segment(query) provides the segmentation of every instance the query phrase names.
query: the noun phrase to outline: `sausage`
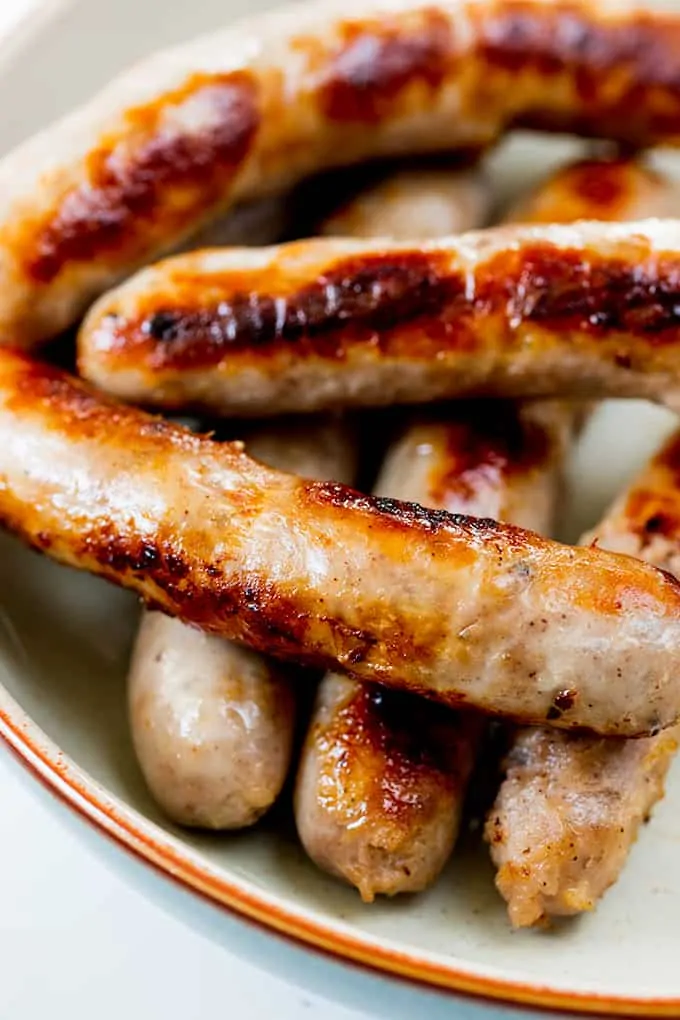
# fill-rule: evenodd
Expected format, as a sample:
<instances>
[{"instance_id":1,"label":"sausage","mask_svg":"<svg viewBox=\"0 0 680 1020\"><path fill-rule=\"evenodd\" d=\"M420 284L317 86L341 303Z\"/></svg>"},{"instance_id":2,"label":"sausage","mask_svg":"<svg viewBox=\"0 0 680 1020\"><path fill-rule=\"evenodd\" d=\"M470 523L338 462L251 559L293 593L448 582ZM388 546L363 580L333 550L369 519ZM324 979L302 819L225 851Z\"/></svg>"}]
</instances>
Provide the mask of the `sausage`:
<instances>
[{"instance_id":1,"label":"sausage","mask_svg":"<svg viewBox=\"0 0 680 1020\"><path fill-rule=\"evenodd\" d=\"M563 740L551 729L521 729L514 737L506 761L506 774L484 830L497 868L496 885L508 904L510 920L516 928L545 923L551 916L576 914L591 909L619 876L640 826L663 795L665 776L680 737L678 727L642 741L608 742L569 734ZM614 160L599 177L588 162L579 163L543 192L543 202L537 202L537 220L551 221L551 201L565 184L565 208L573 208L577 216L588 215L588 196L601 196L603 203L600 219L628 216L631 203L641 215L666 216L677 199L677 187L638 162ZM659 476L664 454L658 460L659 471L652 466L608 515L596 534L583 540L644 557L669 570L679 565L673 560L672 531L668 532L661 556L650 556L636 539L635 501L647 492L653 505L658 499L675 503L671 479ZM524 208L519 202L512 214L523 219Z\"/></svg>"},{"instance_id":2,"label":"sausage","mask_svg":"<svg viewBox=\"0 0 680 1020\"><path fill-rule=\"evenodd\" d=\"M457 838L465 792L483 730L481 717L331 673L322 681L302 754L295 792L295 810L298 833L307 852L319 866L356 886L366 902L378 895L420 891L432 883L443 868ZM523 406L498 401L490 407L481 402L471 407L462 403L411 425L390 449L378 483L378 492L417 500L429 506L507 519L546 531L552 515L560 467L571 436L573 417L564 404L540 402Z\"/></svg>"},{"instance_id":3,"label":"sausage","mask_svg":"<svg viewBox=\"0 0 680 1020\"><path fill-rule=\"evenodd\" d=\"M289 667L156 611L144 612L133 653L128 682L129 713L133 742L139 764L154 798L172 820L182 825L232 830L253 824L275 801L283 785L290 763L295 724L294 684ZM356 460L350 430L339 421L303 421L279 424L277 431L259 431L248 438L248 452L260 461L306 477L329 477L342 481L352 481Z\"/></svg>"},{"instance_id":4,"label":"sausage","mask_svg":"<svg viewBox=\"0 0 680 1020\"><path fill-rule=\"evenodd\" d=\"M507 902L510 919L517 928L546 922L550 917L576 914L593 909L606 890L617 881L642 823L647 820L656 802L663 797L665 776L680 742L680 726L640 741L605 741L582 736L556 737L554 730L520 729L508 755L505 778L487 821L486 835L497 870L496 885ZM625 493L615 503L597 528L583 537L583 542L634 555L680 576L680 433L672 437Z\"/></svg>"},{"instance_id":5,"label":"sausage","mask_svg":"<svg viewBox=\"0 0 680 1020\"><path fill-rule=\"evenodd\" d=\"M321 682L299 766L294 797L297 831L308 854L318 865L356 886L367 903L380 893L392 894L423 889L435 878L448 857L456 836L460 810L481 729L481 716L457 712L415 697L368 684L331 672ZM324 222L322 233L352 236L443 236L482 224L490 211L490 188L479 170L460 171L424 166L399 171L363 191ZM380 485L381 492L436 506L446 506L446 488L457 459L468 432L464 412L458 408L459 437L455 437L445 415L409 429L391 453L390 461L399 466L393 485ZM504 443L495 427L502 421L518 426L510 405L490 420L484 416L487 439L499 449ZM395 473L386 467L388 481Z\"/></svg>"},{"instance_id":6,"label":"sausage","mask_svg":"<svg viewBox=\"0 0 680 1020\"><path fill-rule=\"evenodd\" d=\"M636 559L595 549L566 546L513 526L362 494L337 483L305 480L270 469L249 458L238 444L218 443L139 410L112 402L68 374L8 348L0 349L0 524L60 562L89 571L139 593L150 606L262 652L422 694L452 706L474 708L534 724L549 717L564 728L581 727L608 735L645 735L676 722L680 697L676 652L680 638L680 585L674 578Z\"/></svg>"},{"instance_id":7,"label":"sausage","mask_svg":"<svg viewBox=\"0 0 680 1020\"><path fill-rule=\"evenodd\" d=\"M331 673L322 682L301 760L295 797L297 829L307 852L320 866L356 886L366 902L378 895L418 891L433 883L447 860L457 837L464 795L481 733L478 716L461 714L387 690L373 688ZM489 412L482 403L452 408L413 424L396 443L385 466L378 491L453 511L506 520L547 534L551 525L562 460L578 417L576 409L548 402L521 405L500 404ZM612 157L580 160L562 168L507 212L507 218L553 222L584 218L615 219L630 214L665 213L674 193L669 181L639 160ZM372 232L408 237L414 225L426 223L433 235L448 232L457 205L440 201L455 183L453 175L403 173L360 196L325 225L328 233L369 236Z\"/></svg>"},{"instance_id":8,"label":"sausage","mask_svg":"<svg viewBox=\"0 0 680 1020\"><path fill-rule=\"evenodd\" d=\"M391 174L373 186L365 189L326 219L320 232L327 236L344 236L356 238L375 238L380 236L397 240L421 238L426 239L458 234L484 225L491 211L491 192L488 181L479 168L465 169L455 172L449 167L442 168L424 164L417 168L408 168Z\"/></svg>"},{"instance_id":9,"label":"sausage","mask_svg":"<svg viewBox=\"0 0 680 1020\"><path fill-rule=\"evenodd\" d=\"M200 409L234 415L268 415L285 411L429 401L460 396L543 397L645 397L680 408L680 221L645 220L626 224L581 222L575 225L508 225L426 244L344 239L310 240L272 248L198 252L166 261L143 272L99 302L86 319L79 336L79 365L83 376L124 399L170 409Z\"/></svg>"},{"instance_id":10,"label":"sausage","mask_svg":"<svg viewBox=\"0 0 680 1020\"><path fill-rule=\"evenodd\" d=\"M117 79L84 106L11 153L0 165L0 340L28 346L66 327L81 315L91 298L136 267L174 246L204 221L237 201L286 188L312 171L382 156L453 150L480 150L514 126L605 136L635 146L679 143L680 130L680 18L675 14L640 10L630 5L567 0L502 3L497 0L378 0L372 5L324 0L265 14L146 59Z\"/></svg>"}]
</instances>

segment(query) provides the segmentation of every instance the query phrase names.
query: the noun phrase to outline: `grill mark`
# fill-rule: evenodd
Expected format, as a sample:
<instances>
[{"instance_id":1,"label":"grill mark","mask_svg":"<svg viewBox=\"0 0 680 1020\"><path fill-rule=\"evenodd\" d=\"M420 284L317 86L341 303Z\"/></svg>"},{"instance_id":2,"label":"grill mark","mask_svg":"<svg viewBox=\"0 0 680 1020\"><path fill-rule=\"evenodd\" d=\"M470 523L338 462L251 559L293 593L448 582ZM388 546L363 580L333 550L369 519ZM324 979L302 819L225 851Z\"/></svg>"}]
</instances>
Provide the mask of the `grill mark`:
<instances>
[{"instance_id":1,"label":"grill mark","mask_svg":"<svg viewBox=\"0 0 680 1020\"><path fill-rule=\"evenodd\" d=\"M366 124L377 123L390 114L395 103L406 89L418 84L431 91L438 89L454 69L452 32L449 20L434 8L420 12L418 25L392 28L388 23L347 22L340 27L341 42L335 53L330 56L328 69L324 75L319 94L320 108L330 120Z\"/></svg>"},{"instance_id":2,"label":"grill mark","mask_svg":"<svg viewBox=\"0 0 680 1020\"><path fill-rule=\"evenodd\" d=\"M282 297L259 290L241 290L229 295L229 277L224 280L225 299L213 307L174 307L169 304L146 311L138 320L103 319L97 328L98 335L123 356L129 348L147 349L155 367L190 367L217 363L226 352L295 346L298 351L339 361L355 344L375 344L377 337L419 320L429 323L464 293L464 279L447 276L443 268L443 259L409 251L402 256L347 259L296 292Z\"/></svg>"},{"instance_id":3,"label":"grill mark","mask_svg":"<svg viewBox=\"0 0 680 1020\"><path fill-rule=\"evenodd\" d=\"M502 540L506 543L512 543L513 537L523 536L525 540L530 534L493 520L450 513L442 509L435 509L386 497L366 495L336 482L321 481L304 484L300 490L301 499L307 504L319 506L330 505L341 510L364 511L368 523L385 530L390 526L400 530L418 530L429 534L447 533L454 538L457 532L461 539ZM475 556L470 549L463 554L467 557Z\"/></svg>"},{"instance_id":4,"label":"grill mark","mask_svg":"<svg viewBox=\"0 0 680 1020\"><path fill-rule=\"evenodd\" d=\"M466 10L474 43L468 48L468 36L458 38L453 24L435 9L421 11L417 21L399 25L362 21L350 21L339 27L339 45L331 52L321 52L318 43L302 37L296 45L309 53L310 70L318 73L327 65L320 90L320 106L329 119L341 123L376 123L393 113L398 101L417 85L434 92L457 80L463 105L472 113L481 106L496 113L496 132L513 123L556 130L577 128L585 134L602 135L604 124L619 140L637 144L680 130L680 75L678 68L680 29L675 18L640 13L636 16L598 18L582 4L558 1L537 11L534 5L519 3ZM542 109L535 78L545 79L545 89L557 78L563 78L574 98L570 110ZM528 81L534 101L528 104L522 78Z\"/></svg>"},{"instance_id":5,"label":"grill mark","mask_svg":"<svg viewBox=\"0 0 680 1020\"><path fill-rule=\"evenodd\" d=\"M588 208L597 209L597 218L614 220L619 218L618 214L621 209L628 207L638 191L637 179L644 176L651 186L662 186L663 182L661 178L653 169L633 164L625 159L600 160L584 160L566 170L562 185Z\"/></svg>"},{"instance_id":6,"label":"grill mark","mask_svg":"<svg viewBox=\"0 0 680 1020\"><path fill-rule=\"evenodd\" d=\"M513 299L509 293L510 316L554 331L577 330L598 340L612 334L626 333L652 344L676 343L680 316L680 260L671 256L653 256L646 262L651 250L631 252L630 258L589 257L584 251L564 249L539 244L525 247L515 258L515 266L508 265L513 261L512 253L501 253L484 266L484 278L480 282L478 299L487 305L494 303L493 291L498 288L497 279L507 279L507 289L518 291ZM486 289L491 291L484 302Z\"/></svg>"},{"instance_id":7,"label":"grill mark","mask_svg":"<svg viewBox=\"0 0 680 1020\"><path fill-rule=\"evenodd\" d=\"M613 364L634 370L639 357L638 340L645 348L677 344L680 321L680 258L653 254L648 244L631 239L631 256L607 258L582 249L561 248L546 242L523 246L519 251L502 251L478 267L473 294L463 272L451 270L443 253L408 252L339 260L317 280L289 294L266 293L266 281L257 280L252 289L229 293L229 276L223 280L224 300L201 308L198 284L195 305L173 305L160 296L136 318L105 316L93 328L97 343L97 356L122 365L145 363L152 371L207 368L233 356L250 352L259 360L290 350L298 360L311 357L342 362L357 348L370 348L377 362L384 356L426 360L455 351L471 353L491 343L505 354L522 345L524 332L533 325L556 335L569 332L572 351L616 338L616 349L606 352Z\"/></svg>"},{"instance_id":8,"label":"grill mark","mask_svg":"<svg viewBox=\"0 0 680 1020\"><path fill-rule=\"evenodd\" d=\"M218 203L250 149L259 124L255 79L241 71L222 75L194 74L182 87L128 113L119 135L103 142L88 158L85 184L68 191L54 211L40 227L25 256L26 273L41 285L52 281L68 263L92 260L104 253L118 252L121 259L150 251L160 234L192 225L198 216ZM181 114L192 103L200 104L209 113L208 122L199 132L173 127L169 114Z\"/></svg>"},{"instance_id":9,"label":"grill mark","mask_svg":"<svg viewBox=\"0 0 680 1020\"><path fill-rule=\"evenodd\" d=\"M523 415L520 406L511 402L496 401L492 402L472 402L466 405L460 420L447 419L444 425L445 451L429 474L427 501L443 506L451 502L470 502L490 487L498 489L502 479L524 474L545 463L551 446L551 439L547 429Z\"/></svg>"},{"instance_id":10,"label":"grill mark","mask_svg":"<svg viewBox=\"0 0 680 1020\"><path fill-rule=\"evenodd\" d=\"M442 798L456 800L467 777L472 757L472 740L462 740L469 718L410 694L361 683L344 706L334 713L330 727L319 735L320 758L331 778L330 790L341 789L336 806L353 815L359 807L368 819L379 819L392 825L404 827L406 835L411 835L411 825L418 821L423 823L435 812L441 812Z\"/></svg>"},{"instance_id":11,"label":"grill mark","mask_svg":"<svg viewBox=\"0 0 680 1020\"><path fill-rule=\"evenodd\" d=\"M508 84L508 76L535 75L548 79L563 77L570 83L578 103L573 112L564 113L562 126L554 110L541 110L540 103L515 117L515 122L525 127L577 127L584 134L603 134L603 124L615 125L617 137L635 144L666 132L676 133L680 128L680 73L678 59L680 48L680 29L675 18L651 17L641 11L635 18L593 18L584 4L563 2L549 5L538 12L529 4L499 5L491 17L483 9L475 18L480 39L477 53L480 66L481 91L493 92Z\"/></svg>"}]
</instances>

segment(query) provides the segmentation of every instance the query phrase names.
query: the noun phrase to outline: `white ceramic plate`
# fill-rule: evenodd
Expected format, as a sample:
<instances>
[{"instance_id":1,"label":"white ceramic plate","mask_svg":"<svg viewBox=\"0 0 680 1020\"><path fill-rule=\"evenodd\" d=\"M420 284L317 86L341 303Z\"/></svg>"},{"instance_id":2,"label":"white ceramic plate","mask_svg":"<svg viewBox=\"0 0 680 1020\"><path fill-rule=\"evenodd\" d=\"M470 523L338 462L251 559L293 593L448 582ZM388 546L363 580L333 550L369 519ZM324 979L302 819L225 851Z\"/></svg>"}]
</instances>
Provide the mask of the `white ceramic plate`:
<instances>
[{"instance_id":1,"label":"white ceramic plate","mask_svg":"<svg viewBox=\"0 0 680 1020\"><path fill-rule=\"evenodd\" d=\"M493 883L485 849L475 844L464 845L436 886L424 896L364 906L354 892L325 877L308 864L287 825L266 824L247 834L225 837L191 836L166 824L147 795L132 754L126 725L124 675L138 609L134 599L93 579L59 568L2 537L0 541L0 732L31 768L74 807L150 862L200 892L272 928L340 957L457 991L551 1007L607 1013L680 1016L680 970L676 963L680 926L680 766L670 780L668 795L637 844L622 880L593 915L548 933L511 933ZM124 64L145 51L214 26L253 7L252 0L202 0L168 5L166 0L65 0L46 6L0 48L1 148L6 148L87 95ZM645 404L605 405L589 429L573 461L564 535L572 538L593 521L617 489L640 466L674 422L667 413ZM498 187L506 193L572 152L572 144L521 137L512 141L493 161ZM680 159L670 156L661 161L680 172Z\"/></svg>"}]
</instances>

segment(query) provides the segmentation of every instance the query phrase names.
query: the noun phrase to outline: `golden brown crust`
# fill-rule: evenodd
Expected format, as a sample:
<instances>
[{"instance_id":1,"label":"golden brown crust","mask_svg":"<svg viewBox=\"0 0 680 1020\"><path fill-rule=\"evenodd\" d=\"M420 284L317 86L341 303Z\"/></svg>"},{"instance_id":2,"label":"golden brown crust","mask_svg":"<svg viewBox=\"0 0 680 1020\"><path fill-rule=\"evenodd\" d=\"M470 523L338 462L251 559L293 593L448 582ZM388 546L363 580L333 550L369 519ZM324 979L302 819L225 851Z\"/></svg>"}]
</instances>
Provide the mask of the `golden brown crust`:
<instances>
[{"instance_id":1,"label":"golden brown crust","mask_svg":"<svg viewBox=\"0 0 680 1020\"><path fill-rule=\"evenodd\" d=\"M296 791L296 819L304 847L318 865L356 886L367 903L377 895L420 891L434 880L449 857L456 835L467 785L482 728L481 717L468 713L456 713L422 699L331 674L323 680L302 756Z\"/></svg>"},{"instance_id":2,"label":"golden brown crust","mask_svg":"<svg viewBox=\"0 0 680 1020\"><path fill-rule=\"evenodd\" d=\"M629 557L554 544L522 529L367 496L331 483L305 481L267 469L248 458L237 445L216 443L131 409L102 401L82 384L5 348L0 356L0 520L28 542L59 560L132 588L154 607L260 650L420 693L454 705L466 705L533 722L543 721L561 690L575 690L574 704L555 721L564 727L588 726L599 732L639 735L675 722L679 700L673 659L680 636L680 585L668 576ZM517 605L523 606L524 628L517 628Z\"/></svg>"},{"instance_id":3,"label":"golden brown crust","mask_svg":"<svg viewBox=\"0 0 680 1020\"><path fill-rule=\"evenodd\" d=\"M125 272L173 247L210 215L239 200L282 189L307 174L326 167L394 154L482 148L516 125L608 137L633 146L680 142L680 22L676 15L568 0L450 0L446 4L393 0L373 11L357 4L307 5L269 14L148 60L114 83L82 111L8 157L0 166L4 207L0 216L0 279L14 290L0 302L0 335L5 342L33 343L71 324L92 297Z\"/></svg>"},{"instance_id":4,"label":"golden brown crust","mask_svg":"<svg viewBox=\"0 0 680 1020\"><path fill-rule=\"evenodd\" d=\"M64 195L55 213L44 218L43 224L31 224L24 255L26 274L40 284L50 283L68 264L95 259L106 253L117 261L136 256L137 238L142 222L152 237L162 220L165 231L182 234L222 197L252 145L259 125L256 83L252 75L236 72L228 74L193 74L177 89L150 103L126 111L122 129L111 137L101 138L99 148L89 154L87 182ZM205 131L198 133L178 132L171 122L192 104L211 109ZM182 191L183 202L168 201L168 195Z\"/></svg>"},{"instance_id":5,"label":"golden brown crust","mask_svg":"<svg viewBox=\"0 0 680 1020\"><path fill-rule=\"evenodd\" d=\"M450 509L470 507L486 487L502 490L512 485L513 477L519 474L529 474L553 462L555 440L538 416L511 403L497 402L469 402L456 414L455 408L450 410L445 431L445 452L434 464L428 481L428 497L425 503Z\"/></svg>"},{"instance_id":6,"label":"golden brown crust","mask_svg":"<svg viewBox=\"0 0 680 1020\"><path fill-rule=\"evenodd\" d=\"M262 252L197 253L164 262L111 294L96 305L81 330L79 361L83 374L120 395L170 407L190 405L239 414L274 413L278 410L425 400L460 395L550 396L608 394L678 399L680 315L680 223L648 221L625 227L618 224L580 223L576 226L501 227L418 248L386 242L307 241Z\"/></svg>"},{"instance_id":7,"label":"golden brown crust","mask_svg":"<svg viewBox=\"0 0 680 1020\"><path fill-rule=\"evenodd\" d=\"M341 258L322 266L323 277L296 288L276 279L276 269L262 273L241 271L208 281L222 299L204 306L200 275L192 288L182 267L170 286L186 289L179 304L174 294L147 294L143 313L131 321L106 311L104 321L96 322L98 348L109 348L113 367L134 364L175 371L227 364L229 357L249 352L252 358L274 357L280 352L294 350L296 358L315 357L334 363L347 358L356 347L374 347L377 333L381 342L374 359L411 356L429 359L457 351L469 352L479 345L482 326L492 320L495 337L507 355L519 341L518 322L528 329L534 325L552 335L577 332L579 347L596 347L612 334L625 334L632 351L635 344L653 347L677 343L680 256L657 257L649 245L640 244L636 257L644 264L655 258L646 273L631 258L617 254L599 257L596 251L536 241L509 248L479 265L473 283L463 268L451 267L447 254L417 250ZM621 353L619 361L632 368L632 354Z\"/></svg>"}]
</instances>

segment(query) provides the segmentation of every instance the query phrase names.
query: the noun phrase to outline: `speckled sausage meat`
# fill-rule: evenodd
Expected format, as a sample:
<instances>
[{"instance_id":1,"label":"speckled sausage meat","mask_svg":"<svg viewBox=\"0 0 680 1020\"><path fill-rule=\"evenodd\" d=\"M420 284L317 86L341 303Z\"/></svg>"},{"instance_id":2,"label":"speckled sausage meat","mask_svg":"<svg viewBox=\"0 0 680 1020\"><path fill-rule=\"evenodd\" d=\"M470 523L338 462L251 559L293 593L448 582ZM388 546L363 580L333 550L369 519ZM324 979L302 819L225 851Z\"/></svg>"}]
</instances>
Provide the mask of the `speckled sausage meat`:
<instances>
[{"instance_id":1,"label":"speckled sausage meat","mask_svg":"<svg viewBox=\"0 0 680 1020\"><path fill-rule=\"evenodd\" d=\"M450 711L383 688L377 689L332 673L323 680L301 761L295 796L297 827L307 852L320 866L356 886L364 899L424 889L437 877L455 844L468 779L480 737L479 717ZM409 426L390 452L378 491L454 511L509 521L549 534L562 462L574 424L574 413L556 402L519 405L478 403L449 409ZM559 169L507 212L507 220L556 222L590 218L608 220L634 215L666 214L678 195L668 180L638 160L621 158L584 159ZM451 202L452 174L410 172L397 175L360 195L325 224L326 233L412 237L420 226L423 237L448 232L459 203ZM478 204L478 182L463 206L468 210Z\"/></svg>"},{"instance_id":2,"label":"speckled sausage meat","mask_svg":"<svg viewBox=\"0 0 680 1020\"><path fill-rule=\"evenodd\" d=\"M645 220L632 223L579 223L575 225L504 226L427 244L345 239L310 240L272 248L199 252L169 260L143 272L95 305L80 335L80 368L86 377L123 398L167 408L197 408L236 415L258 415L356 405L420 402L455 396L638 396L680 406L680 221Z\"/></svg>"},{"instance_id":3,"label":"speckled sausage meat","mask_svg":"<svg viewBox=\"0 0 680 1020\"><path fill-rule=\"evenodd\" d=\"M6 348L0 351L0 521L26 542L66 564L85 569L138 592L153 607L264 652L423 694L455 707L467 706L537 724L548 718L566 728L578 726L608 734L641 735L676 722L680 698L676 656L680 635L680 584L665 573L631 558L594 549L565 546L516 527L359 493L337 483L307 481L269 469L248 458L238 444L217 443L132 408L108 402L75 378Z\"/></svg>"},{"instance_id":4,"label":"speckled sausage meat","mask_svg":"<svg viewBox=\"0 0 680 1020\"><path fill-rule=\"evenodd\" d=\"M159 612L145 611L134 649L128 683L130 724L135 751L149 788L167 815L179 824L215 829L236 829L252 824L272 805L281 790L290 765L296 713L293 676L285 665ZM356 458L352 430L337 419L324 421L278 422L276 430L256 431L246 439L249 455L263 462L306 478L330 478L346 482L353 481Z\"/></svg>"},{"instance_id":5,"label":"speckled sausage meat","mask_svg":"<svg viewBox=\"0 0 680 1020\"><path fill-rule=\"evenodd\" d=\"M577 914L591 909L618 878L641 826L664 791L665 776L680 741L680 727L675 727L641 741L607 741L541 729L521 729L508 756L506 777L488 819L486 833L497 872L496 885L507 902L511 922L518 927L544 923L552 916ZM680 575L680 433L672 438L584 542L596 541L600 547L630 554Z\"/></svg>"},{"instance_id":6,"label":"speckled sausage meat","mask_svg":"<svg viewBox=\"0 0 680 1020\"><path fill-rule=\"evenodd\" d=\"M444 3L415 0L325 0L269 13L151 57L118 78L88 104L6 157L0 165L0 341L29 345L73 323L92 297L123 275L176 244L203 221L239 199L283 189L313 170L384 155L485 147L514 125L608 137L637 146L680 141L680 19L676 14L646 11L626 2L571 0L450 0Z\"/></svg>"}]
</instances>

